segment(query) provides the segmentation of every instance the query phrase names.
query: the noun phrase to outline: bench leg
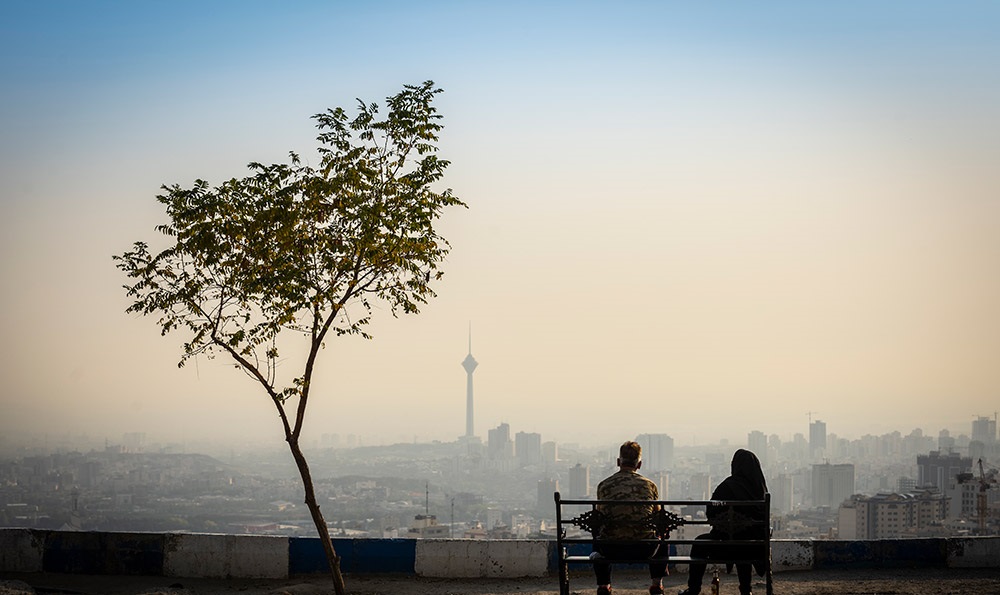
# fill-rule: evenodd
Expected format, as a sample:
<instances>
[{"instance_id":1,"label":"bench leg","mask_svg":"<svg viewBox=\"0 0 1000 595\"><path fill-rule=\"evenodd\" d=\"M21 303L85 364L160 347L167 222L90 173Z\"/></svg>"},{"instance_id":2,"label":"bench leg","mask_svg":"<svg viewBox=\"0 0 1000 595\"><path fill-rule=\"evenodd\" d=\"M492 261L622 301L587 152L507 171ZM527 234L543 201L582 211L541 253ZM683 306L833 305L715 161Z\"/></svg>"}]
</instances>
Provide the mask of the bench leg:
<instances>
[{"instance_id":1,"label":"bench leg","mask_svg":"<svg viewBox=\"0 0 1000 595\"><path fill-rule=\"evenodd\" d=\"M558 563L559 567L559 579L560 595L570 595L569 585L568 564L565 559L568 553L564 550L561 553L560 558Z\"/></svg>"},{"instance_id":2,"label":"bench leg","mask_svg":"<svg viewBox=\"0 0 1000 595\"><path fill-rule=\"evenodd\" d=\"M766 589L766 595L773 595L772 572L772 564L771 557L770 553L769 553L765 575Z\"/></svg>"}]
</instances>

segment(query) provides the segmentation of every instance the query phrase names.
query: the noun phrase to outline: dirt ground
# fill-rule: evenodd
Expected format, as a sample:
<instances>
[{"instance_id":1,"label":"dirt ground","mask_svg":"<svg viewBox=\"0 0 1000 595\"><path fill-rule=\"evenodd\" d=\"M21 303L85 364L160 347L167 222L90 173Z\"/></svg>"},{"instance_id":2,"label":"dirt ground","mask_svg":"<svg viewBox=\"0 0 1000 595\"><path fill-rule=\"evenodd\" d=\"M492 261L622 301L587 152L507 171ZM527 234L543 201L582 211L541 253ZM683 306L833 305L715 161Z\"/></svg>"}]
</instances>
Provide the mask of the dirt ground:
<instances>
[{"instance_id":1,"label":"dirt ground","mask_svg":"<svg viewBox=\"0 0 1000 595\"><path fill-rule=\"evenodd\" d=\"M333 592L329 579L317 576L282 579L196 579L136 576L109 576L7 573L0 576L0 595L319 595ZM905 569L781 572L774 576L774 593L781 595L1000 595L1000 569ZM558 595L557 577L513 579L434 579L405 576L381 576L347 576L346 581L350 595ZM646 595L648 583L644 575L637 571L616 572L613 587L617 595ZM572 576L571 589L574 594L590 595L595 592L592 575L580 573ZM666 578L664 584L667 594L676 593L685 586L686 574L676 574ZM735 575L723 575L720 595L738 594ZM765 595L764 583L754 585L754 593Z\"/></svg>"}]
</instances>

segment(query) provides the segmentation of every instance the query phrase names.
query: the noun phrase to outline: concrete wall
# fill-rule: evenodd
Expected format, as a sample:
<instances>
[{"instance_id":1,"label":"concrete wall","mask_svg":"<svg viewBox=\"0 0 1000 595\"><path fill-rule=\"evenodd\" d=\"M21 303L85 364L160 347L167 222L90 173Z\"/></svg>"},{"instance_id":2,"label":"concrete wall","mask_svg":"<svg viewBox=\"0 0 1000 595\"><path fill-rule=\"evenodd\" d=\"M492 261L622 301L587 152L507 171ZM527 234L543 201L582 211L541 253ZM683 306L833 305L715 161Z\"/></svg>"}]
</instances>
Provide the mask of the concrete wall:
<instances>
[{"instance_id":1,"label":"concrete wall","mask_svg":"<svg viewBox=\"0 0 1000 595\"><path fill-rule=\"evenodd\" d=\"M550 567L550 541L508 540L418 540L416 544L415 572L418 576L452 578L508 578L546 575Z\"/></svg>"},{"instance_id":2,"label":"concrete wall","mask_svg":"<svg viewBox=\"0 0 1000 595\"><path fill-rule=\"evenodd\" d=\"M988 567L993 568L1000 566L1000 538L956 538L948 539L946 544L947 552L947 565L951 567L972 568Z\"/></svg>"},{"instance_id":3,"label":"concrete wall","mask_svg":"<svg viewBox=\"0 0 1000 595\"><path fill-rule=\"evenodd\" d=\"M44 552L44 535L40 532L27 529L0 529L0 571L17 572L42 572L42 560Z\"/></svg>"},{"instance_id":4,"label":"concrete wall","mask_svg":"<svg viewBox=\"0 0 1000 595\"><path fill-rule=\"evenodd\" d=\"M288 575L289 561L289 544L287 538L266 536L248 536L201 534L165 534L163 574L167 576L224 578L233 577L258 578L283 578Z\"/></svg>"},{"instance_id":5,"label":"concrete wall","mask_svg":"<svg viewBox=\"0 0 1000 595\"><path fill-rule=\"evenodd\" d=\"M771 541L772 571L777 572L788 570L806 570L812 568L814 560L814 541L798 541L789 540L785 541Z\"/></svg>"},{"instance_id":6,"label":"concrete wall","mask_svg":"<svg viewBox=\"0 0 1000 595\"><path fill-rule=\"evenodd\" d=\"M321 573L329 571L319 538L186 534L67 532L21 529L0 529L0 572L40 572L211 577L283 578L292 575ZM333 544L341 560L342 571L349 574L414 574L428 577L453 578L542 576L556 573L557 552L554 541L496 540L333 539ZM972 537L968 538L855 541L773 540L772 559L774 571L856 567L913 567L1000 568L1000 537Z\"/></svg>"}]
</instances>

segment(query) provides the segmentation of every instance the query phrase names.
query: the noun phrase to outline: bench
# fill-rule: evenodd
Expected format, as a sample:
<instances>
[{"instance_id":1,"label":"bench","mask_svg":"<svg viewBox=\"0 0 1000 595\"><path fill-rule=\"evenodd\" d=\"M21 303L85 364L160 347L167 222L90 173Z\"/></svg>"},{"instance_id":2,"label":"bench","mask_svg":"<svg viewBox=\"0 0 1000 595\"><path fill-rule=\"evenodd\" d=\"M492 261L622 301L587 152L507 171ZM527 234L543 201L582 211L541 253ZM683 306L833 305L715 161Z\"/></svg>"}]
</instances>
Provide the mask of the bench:
<instances>
[{"instance_id":1,"label":"bench","mask_svg":"<svg viewBox=\"0 0 1000 595\"><path fill-rule=\"evenodd\" d=\"M642 529L650 530L663 539L640 539L629 541L613 541L617 544L633 544L656 543L662 546L654 559L671 565L699 563L708 564L763 563L765 569L766 595L773 595L770 544L770 494L765 494L764 500L744 501L693 500L620 500L562 499L559 492L555 492L556 516L556 533L560 595L569 595L569 564L593 564L596 554L593 553L593 546L602 527L608 523L613 509L618 506L652 505L657 508L654 512L640 520L630 522ZM727 558L714 553L707 557L693 557L687 554L678 555L672 545L692 545L696 543L710 546L719 545L725 546L746 545L759 546L759 551L766 552L766 559ZM684 526L708 525L699 534L713 529L727 537L722 539L696 540L697 535L680 539L669 537ZM686 518L675 512L682 507L698 507L702 509L716 506L726 508L711 518ZM764 539L735 539L734 536L753 526L767 527ZM647 564L650 559L626 559L614 558L612 564ZM754 520L748 513L755 507L766 511L765 518ZM578 529L571 534L568 528ZM749 509L746 513L740 509Z\"/></svg>"}]
</instances>

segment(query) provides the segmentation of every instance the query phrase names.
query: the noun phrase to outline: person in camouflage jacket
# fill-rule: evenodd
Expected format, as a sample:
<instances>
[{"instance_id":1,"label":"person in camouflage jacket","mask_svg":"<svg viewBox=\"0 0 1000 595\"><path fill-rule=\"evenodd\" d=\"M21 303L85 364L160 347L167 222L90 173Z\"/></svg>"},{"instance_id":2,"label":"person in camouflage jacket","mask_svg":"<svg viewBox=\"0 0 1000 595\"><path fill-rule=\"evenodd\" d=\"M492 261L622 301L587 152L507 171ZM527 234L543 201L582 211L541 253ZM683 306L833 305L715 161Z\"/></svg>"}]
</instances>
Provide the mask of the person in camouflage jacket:
<instances>
[{"instance_id":1,"label":"person in camouflage jacket","mask_svg":"<svg viewBox=\"0 0 1000 595\"><path fill-rule=\"evenodd\" d=\"M658 550L658 543L614 543L621 540L652 539L658 537L653 529L642 525L641 521L657 510L655 505L638 505L597 505L597 509L609 518L596 535L594 563L598 595L607 595L611 593L611 562L616 559L654 558ZM659 500L658 488L655 483L638 473L641 463L641 446L632 440L621 445L617 462L619 471L600 482L597 489L597 500ZM649 565L651 584L649 591L651 595L663 594L662 579L667 573L667 563L651 559Z\"/></svg>"}]
</instances>

